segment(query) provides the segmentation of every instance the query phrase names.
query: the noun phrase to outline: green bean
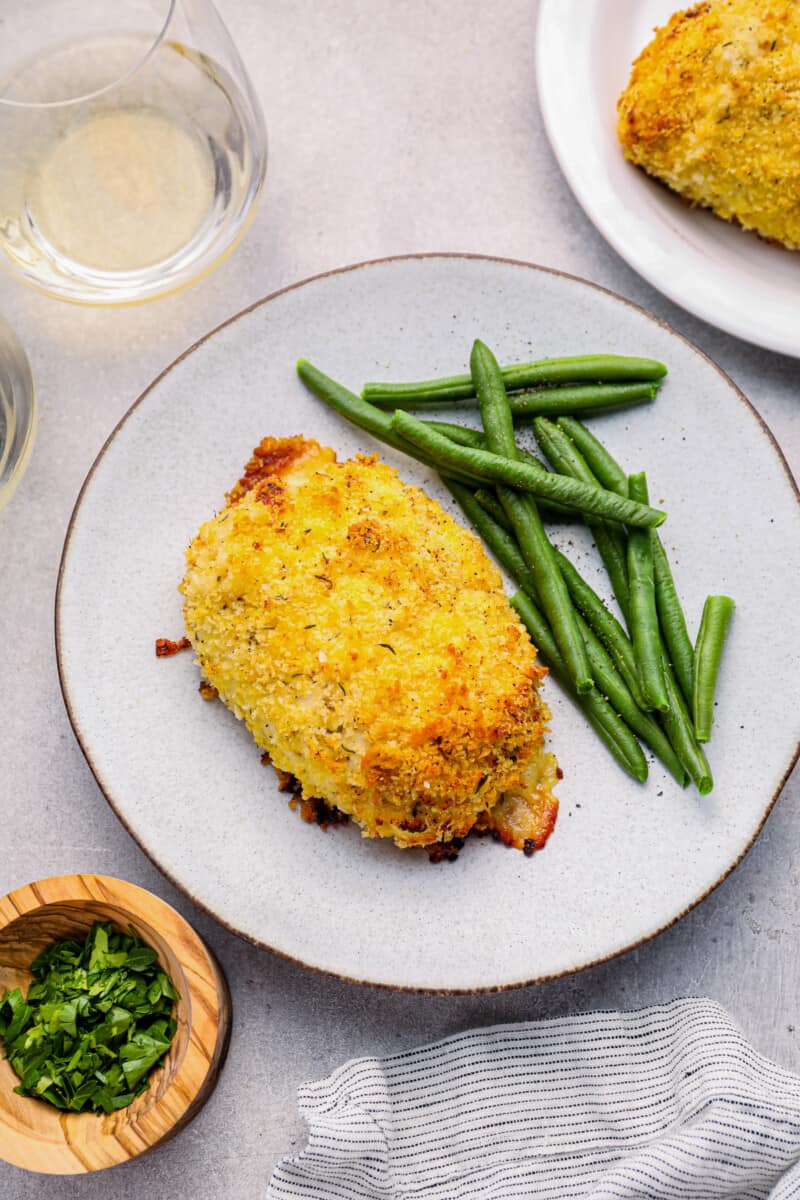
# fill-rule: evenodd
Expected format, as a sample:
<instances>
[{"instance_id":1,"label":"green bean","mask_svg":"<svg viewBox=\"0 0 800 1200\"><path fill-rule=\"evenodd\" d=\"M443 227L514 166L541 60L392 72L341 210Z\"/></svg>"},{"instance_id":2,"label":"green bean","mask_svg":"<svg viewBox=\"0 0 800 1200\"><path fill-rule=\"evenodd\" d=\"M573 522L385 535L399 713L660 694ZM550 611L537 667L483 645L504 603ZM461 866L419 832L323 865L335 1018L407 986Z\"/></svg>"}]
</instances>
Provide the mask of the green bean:
<instances>
[{"instance_id":1,"label":"green bean","mask_svg":"<svg viewBox=\"0 0 800 1200\"><path fill-rule=\"evenodd\" d=\"M645 781L648 773L646 760L634 735L608 702L595 687L580 695L575 692L565 665L552 638L542 615L525 591L519 591L511 598L510 602L528 629L532 639L547 666L582 711L601 739L623 768L640 782Z\"/></svg>"},{"instance_id":2,"label":"green bean","mask_svg":"<svg viewBox=\"0 0 800 1200\"><path fill-rule=\"evenodd\" d=\"M587 516L586 521L593 531L596 546L608 573L614 595L626 621L629 611L629 595L627 571L627 542L625 534L619 526ZM555 471L595 486L601 485L565 432L546 418L538 417L533 422L534 435L540 448Z\"/></svg>"},{"instance_id":3,"label":"green bean","mask_svg":"<svg viewBox=\"0 0 800 1200\"><path fill-rule=\"evenodd\" d=\"M659 383L655 382L563 386L515 392L508 397L512 413L515 418L542 415L550 417L579 413L594 414L652 401L658 392Z\"/></svg>"},{"instance_id":4,"label":"green bean","mask_svg":"<svg viewBox=\"0 0 800 1200\"><path fill-rule=\"evenodd\" d=\"M556 551L557 561L574 603L610 654L638 707L644 709L644 699L641 693L633 647L625 631L616 619L608 610L600 598L586 582L571 562L560 551Z\"/></svg>"},{"instance_id":5,"label":"green bean","mask_svg":"<svg viewBox=\"0 0 800 1200\"><path fill-rule=\"evenodd\" d=\"M575 620L574 610L533 498L502 486L498 488L498 496L512 526L524 558L536 581L537 594L573 683L579 695L588 692L593 686L586 650ZM472 348L470 363L480 413L489 451L513 461L518 457L513 423L500 368L491 350L477 339Z\"/></svg>"},{"instance_id":6,"label":"green bean","mask_svg":"<svg viewBox=\"0 0 800 1200\"><path fill-rule=\"evenodd\" d=\"M641 690L647 708L665 712L669 706L664 679L662 646L656 606L652 545L649 532L631 528L628 540L628 568L630 599L630 629L638 670ZM644 472L629 476L629 496L646 504L648 497Z\"/></svg>"},{"instance_id":7,"label":"green bean","mask_svg":"<svg viewBox=\"0 0 800 1200\"><path fill-rule=\"evenodd\" d=\"M683 787L687 786L688 776L686 771L663 731L650 716L640 710L605 648L582 617L578 615L579 627L585 642L590 663L597 687L608 699L618 714L626 723L651 749Z\"/></svg>"},{"instance_id":8,"label":"green bean","mask_svg":"<svg viewBox=\"0 0 800 1200\"><path fill-rule=\"evenodd\" d=\"M427 454L405 440L394 430L391 417L376 408L322 372L302 357L297 363L297 373L304 384L330 407L354 424L381 441L429 466L433 465L433 460ZM454 467L453 474L463 482L480 483L480 477L476 478L462 468Z\"/></svg>"},{"instance_id":9,"label":"green bean","mask_svg":"<svg viewBox=\"0 0 800 1200\"><path fill-rule=\"evenodd\" d=\"M648 527L660 525L666 518L664 513L572 479L537 470L528 462L510 460L483 450L459 446L434 431L409 413L397 410L391 420L396 436L404 438L419 448L446 473L458 471L465 475L502 484L574 507L578 512L585 511L636 526Z\"/></svg>"},{"instance_id":10,"label":"green bean","mask_svg":"<svg viewBox=\"0 0 800 1200\"><path fill-rule=\"evenodd\" d=\"M731 598L726 596L708 596L705 602L695 653L694 688L693 692L694 724L698 742L710 741L713 720L714 696L723 647L735 604Z\"/></svg>"},{"instance_id":11,"label":"green bean","mask_svg":"<svg viewBox=\"0 0 800 1200\"><path fill-rule=\"evenodd\" d=\"M445 478L445 483L474 527L496 558L527 595L518 594L514 606L526 625L541 658L584 714L625 770L641 781L647 776L646 762L629 730L596 688L578 697L546 620L536 604L536 582L525 562L515 538L486 512L469 489Z\"/></svg>"},{"instance_id":12,"label":"green bean","mask_svg":"<svg viewBox=\"0 0 800 1200\"><path fill-rule=\"evenodd\" d=\"M558 647L576 691L581 695L591 690L593 682L584 643L576 624L574 611L567 589L555 558L554 550L546 535L535 503L511 489L500 486L497 493L510 520L525 561L535 577L538 596L554 634Z\"/></svg>"},{"instance_id":13,"label":"green bean","mask_svg":"<svg viewBox=\"0 0 800 1200\"><path fill-rule=\"evenodd\" d=\"M598 687L604 692L626 722L651 748L682 786L686 785L687 773L682 764L693 739L684 735L669 739L651 717L640 711L638 720L625 704L625 700L610 677L610 671L617 673L617 678L625 687L625 674L638 690L632 647L621 627L607 611L600 600L567 559L562 557L559 561L565 580L573 586L572 596L580 609L579 598L592 614L591 622L583 620L580 625ZM503 528L502 521L506 521L505 514L494 496L480 490L473 493L457 484L447 482L465 512L498 560L523 589L535 598L535 582L523 559L513 535ZM611 626L611 634L596 636L599 609ZM627 686L627 695L635 706L640 709L643 701ZM616 651L610 654L605 647L613 637ZM493 519L492 507L502 520ZM683 754L679 756L677 746L682 746ZM696 767L696 773L703 774L703 770ZM605 653L605 663L599 656ZM696 751L691 748L691 754L696 757Z\"/></svg>"},{"instance_id":14,"label":"green bean","mask_svg":"<svg viewBox=\"0 0 800 1200\"><path fill-rule=\"evenodd\" d=\"M431 430L444 436L459 445L480 449L487 449L486 437L481 431L455 424L425 420L424 424ZM541 510L546 512L551 516L556 514L574 519L575 509L554 501L546 501L540 499L538 503ZM517 453L519 460L527 463L544 475L548 474L544 465L536 456L517 446Z\"/></svg>"},{"instance_id":15,"label":"green bean","mask_svg":"<svg viewBox=\"0 0 800 1200\"><path fill-rule=\"evenodd\" d=\"M479 430L453 423L425 420L421 422L430 430L443 436L459 445L477 449L488 449L485 433ZM518 459L531 465L543 475L550 474L542 461L529 451L517 445L517 455ZM559 506L558 511L570 512L574 514L574 509L560 508Z\"/></svg>"},{"instance_id":16,"label":"green bean","mask_svg":"<svg viewBox=\"0 0 800 1200\"><path fill-rule=\"evenodd\" d=\"M503 529L509 532L511 531L511 525L501 503L497 498L496 493L480 488L475 491L474 495L476 500L480 505Z\"/></svg>"},{"instance_id":17,"label":"green bean","mask_svg":"<svg viewBox=\"0 0 800 1200\"><path fill-rule=\"evenodd\" d=\"M456 500L469 520L496 558L516 583L532 596L536 597L536 584L533 574L526 564L513 533L498 522L478 503L476 496L469 488L443 476L442 481Z\"/></svg>"},{"instance_id":18,"label":"green bean","mask_svg":"<svg viewBox=\"0 0 800 1200\"><path fill-rule=\"evenodd\" d=\"M544 417L538 417L531 423L537 443L554 470L606 490L614 490L606 487L593 472L580 451L566 432L561 428L559 423L555 423Z\"/></svg>"},{"instance_id":19,"label":"green bean","mask_svg":"<svg viewBox=\"0 0 800 1200\"><path fill-rule=\"evenodd\" d=\"M428 420L424 423L429 429L443 436L460 445L478 449L486 448L486 439L482 431L456 424Z\"/></svg>"},{"instance_id":20,"label":"green bean","mask_svg":"<svg viewBox=\"0 0 800 1200\"><path fill-rule=\"evenodd\" d=\"M502 516L501 525L504 521L509 529L508 520L497 498L496 493L484 488L478 488L476 494L482 506L497 520L499 511ZM544 514L551 520L565 517L574 521L576 514L573 510L556 503L539 499L536 503L540 513Z\"/></svg>"},{"instance_id":21,"label":"green bean","mask_svg":"<svg viewBox=\"0 0 800 1200\"><path fill-rule=\"evenodd\" d=\"M682 696L671 671L666 667L664 674L669 710L663 714L664 729L673 748L697 787L701 795L707 795L713 788L713 778L705 755L695 736L691 719Z\"/></svg>"},{"instance_id":22,"label":"green bean","mask_svg":"<svg viewBox=\"0 0 800 1200\"><path fill-rule=\"evenodd\" d=\"M479 430L452 423L429 420L421 422L428 429L445 437L459 445L477 449L489 449L485 433ZM517 445L516 449L518 459L531 465L543 475L549 474L544 464L533 454Z\"/></svg>"},{"instance_id":23,"label":"green bean","mask_svg":"<svg viewBox=\"0 0 800 1200\"><path fill-rule=\"evenodd\" d=\"M652 401L658 392L659 382L638 382L565 385L540 387L513 392L508 397L513 418L540 415L555 417L568 414L584 413L591 415ZM459 402L459 400L435 394L427 395L398 396L394 393L385 394L373 391L374 385L367 385L363 396L379 408L432 409Z\"/></svg>"},{"instance_id":24,"label":"green bean","mask_svg":"<svg viewBox=\"0 0 800 1200\"><path fill-rule=\"evenodd\" d=\"M474 494L480 505L504 528L510 531L511 526L505 511L498 499L496 492L483 488L478 488ZM543 501L537 501L537 507L541 513L545 513L551 519L565 515L574 519L574 512L565 508Z\"/></svg>"},{"instance_id":25,"label":"green bean","mask_svg":"<svg viewBox=\"0 0 800 1200\"><path fill-rule=\"evenodd\" d=\"M507 391L515 391L536 386L548 386L561 384L617 382L637 382L660 380L667 373L664 365L651 359L610 355L589 355L549 359L510 365L502 368L503 378ZM362 397L373 403L389 404L398 407L410 400L430 399L430 401L453 400L472 398L475 394L471 375L459 375L419 382L401 383L369 382L362 388Z\"/></svg>"},{"instance_id":26,"label":"green bean","mask_svg":"<svg viewBox=\"0 0 800 1200\"><path fill-rule=\"evenodd\" d=\"M694 708L694 650L688 634L685 617L677 592L666 552L657 534L653 533L651 537L655 582L655 600L662 634L677 681L689 707Z\"/></svg>"},{"instance_id":27,"label":"green bean","mask_svg":"<svg viewBox=\"0 0 800 1200\"><path fill-rule=\"evenodd\" d=\"M556 515L568 518L574 521L577 515L574 507L551 500L546 500L540 497L537 500L537 506L551 517ZM518 457L520 461L529 465L535 470L546 476L550 474L545 466L537 456L523 448L518 448Z\"/></svg>"},{"instance_id":28,"label":"green bean","mask_svg":"<svg viewBox=\"0 0 800 1200\"><path fill-rule=\"evenodd\" d=\"M514 431L514 426L503 377L495 356L489 347L477 338L473 344L470 356L470 369L488 450L511 459L516 459L518 455Z\"/></svg>"},{"instance_id":29,"label":"green bean","mask_svg":"<svg viewBox=\"0 0 800 1200\"><path fill-rule=\"evenodd\" d=\"M393 430L391 417L379 410L326 375L306 360L301 358L297 362L297 373L304 384L329 406L355 424L380 440L402 451L405 445L402 438Z\"/></svg>"},{"instance_id":30,"label":"green bean","mask_svg":"<svg viewBox=\"0 0 800 1200\"><path fill-rule=\"evenodd\" d=\"M550 474L542 461L534 454L522 448L518 448L518 456L520 461L527 463L546 476Z\"/></svg>"},{"instance_id":31,"label":"green bean","mask_svg":"<svg viewBox=\"0 0 800 1200\"><path fill-rule=\"evenodd\" d=\"M319 398L353 423L381 441L429 466L434 465L434 460L393 432L391 417L362 399L326 375L306 360L300 358L297 367L299 377ZM463 446L477 448L485 447L485 437L480 431L453 424L431 421L426 423L430 429ZM447 473L462 482L474 485L481 482L481 477L450 466ZM520 454L523 461L545 476L549 474L536 457L521 449ZM544 503L550 511L568 515L574 514L576 507L559 504L556 500Z\"/></svg>"},{"instance_id":32,"label":"green bean","mask_svg":"<svg viewBox=\"0 0 800 1200\"><path fill-rule=\"evenodd\" d=\"M602 486L623 496L628 496L628 481L627 474L590 430L578 420L570 417L560 417L557 424L570 438Z\"/></svg>"}]
</instances>

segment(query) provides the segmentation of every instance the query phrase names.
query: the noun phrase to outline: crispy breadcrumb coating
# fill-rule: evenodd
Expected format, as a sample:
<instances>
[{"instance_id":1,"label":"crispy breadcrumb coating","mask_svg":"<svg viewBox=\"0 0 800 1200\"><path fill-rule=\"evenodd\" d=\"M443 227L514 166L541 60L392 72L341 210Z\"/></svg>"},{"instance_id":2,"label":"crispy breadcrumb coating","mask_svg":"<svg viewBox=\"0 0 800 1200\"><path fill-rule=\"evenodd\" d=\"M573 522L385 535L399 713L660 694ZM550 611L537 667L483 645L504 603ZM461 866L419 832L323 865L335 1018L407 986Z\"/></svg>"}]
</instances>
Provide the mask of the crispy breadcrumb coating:
<instances>
[{"instance_id":1,"label":"crispy breadcrumb coating","mask_svg":"<svg viewBox=\"0 0 800 1200\"><path fill-rule=\"evenodd\" d=\"M187 569L182 585L186 629L203 676L247 727L281 776L295 776L306 798L317 798L356 819L366 836L391 837L400 846L427 845L463 838L475 825L528 852L544 843L555 821L555 759L542 748L547 711L536 688L544 672L527 634L504 595L499 574L476 538L419 489L404 485L394 470L371 456L338 463L332 450L297 437L263 440L221 512L203 525L187 550Z\"/></svg>"},{"instance_id":2,"label":"crispy breadcrumb coating","mask_svg":"<svg viewBox=\"0 0 800 1200\"><path fill-rule=\"evenodd\" d=\"M718 215L793 249L800 248L800 3L784 0L712 0L674 14L634 62L629 84L618 101L618 134L627 158L670 186L694 204L711 208Z\"/></svg>"}]
</instances>

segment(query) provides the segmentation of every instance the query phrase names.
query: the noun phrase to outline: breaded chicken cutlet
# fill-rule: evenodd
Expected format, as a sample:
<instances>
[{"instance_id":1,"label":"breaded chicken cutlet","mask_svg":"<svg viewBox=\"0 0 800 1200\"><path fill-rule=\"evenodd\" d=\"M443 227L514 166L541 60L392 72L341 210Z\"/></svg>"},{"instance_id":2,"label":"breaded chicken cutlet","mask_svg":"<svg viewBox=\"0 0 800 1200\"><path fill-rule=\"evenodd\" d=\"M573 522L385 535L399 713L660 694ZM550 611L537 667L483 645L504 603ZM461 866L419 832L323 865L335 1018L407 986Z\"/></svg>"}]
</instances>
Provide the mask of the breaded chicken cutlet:
<instances>
[{"instance_id":1,"label":"breaded chicken cutlet","mask_svg":"<svg viewBox=\"0 0 800 1200\"><path fill-rule=\"evenodd\" d=\"M337 463L334 451L296 436L262 441L220 513L203 525L187 550L187 569L182 585L186 629L204 678L246 726L279 773L295 776L305 798L316 798L357 820L365 836L393 838L400 847L452 844L475 828L528 852L543 845L555 821L555 759L542 747L547 711L537 691L543 673L529 638L503 593L500 575L476 538L419 489L404 485L394 469L370 456Z\"/></svg>"},{"instance_id":2,"label":"breaded chicken cutlet","mask_svg":"<svg viewBox=\"0 0 800 1200\"><path fill-rule=\"evenodd\" d=\"M629 83L618 102L618 134L627 158L691 201L791 249L800 247L800 3L783 0L710 0L675 14L635 60Z\"/></svg>"}]
</instances>

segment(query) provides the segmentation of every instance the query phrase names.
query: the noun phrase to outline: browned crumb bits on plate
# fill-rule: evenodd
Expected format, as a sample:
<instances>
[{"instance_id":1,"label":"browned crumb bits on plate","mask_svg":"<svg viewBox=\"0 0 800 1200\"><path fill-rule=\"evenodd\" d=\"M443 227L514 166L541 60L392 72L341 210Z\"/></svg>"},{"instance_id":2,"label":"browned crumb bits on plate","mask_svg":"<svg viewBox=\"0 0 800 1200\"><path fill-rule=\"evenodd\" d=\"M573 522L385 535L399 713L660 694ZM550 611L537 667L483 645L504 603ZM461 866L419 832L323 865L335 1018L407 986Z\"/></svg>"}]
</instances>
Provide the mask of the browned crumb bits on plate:
<instances>
[{"instance_id":1,"label":"browned crumb bits on plate","mask_svg":"<svg viewBox=\"0 0 800 1200\"><path fill-rule=\"evenodd\" d=\"M299 811L302 820L310 824L315 824L325 831L331 825L347 824L349 820L349 816L333 806L320 799L306 797L300 792L296 792L288 803L290 808L294 811Z\"/></svg>"},{"instance_id":2,"label":"browned crumb bits on plate","mask_svg":"<svg viewBox=\"0 0 800 1200\"><path fill-rule=\"evenodd\" d=\"M157 657L167 657L172 656L184 650L191 648L191 641L185 636L178 640L174 640L166 638L157 638L155 642L155 652Z\"/></svg>"},{"instance_id":3,"label":"browned crumb bits on plate","mask_svg":"<svg viewBox=\"0 0 800 1200\"><path fill-rule=\"evenodd\" d=\"M438 842L425 847L430 862L436 864L455 861L458 857L459 851L463 848L464 842L462 838L455 838L446 842Z\"/></svg>"}]
</instances>

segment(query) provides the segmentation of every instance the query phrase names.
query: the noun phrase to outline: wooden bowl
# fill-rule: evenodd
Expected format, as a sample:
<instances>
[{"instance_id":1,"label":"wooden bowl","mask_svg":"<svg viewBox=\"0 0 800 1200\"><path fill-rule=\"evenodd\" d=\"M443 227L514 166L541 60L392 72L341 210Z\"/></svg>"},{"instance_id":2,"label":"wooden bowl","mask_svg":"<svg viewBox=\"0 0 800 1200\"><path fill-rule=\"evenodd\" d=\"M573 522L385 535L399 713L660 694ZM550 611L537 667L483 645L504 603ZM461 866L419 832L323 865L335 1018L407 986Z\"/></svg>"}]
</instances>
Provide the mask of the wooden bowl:
<instances>
[{"instance_id":1,"label":"wooden bowl","mask_svg":"<svg viewBox=\"0 0 800 1200\"><path fill-rule=\"evenodd\" d=\"M178 1030L164 1062L150 1075L150 1088L124 1109L111 1114L66 1114L46 1102L13 1093L19 1080L6 1059L0 1061L0 1157L19 1167L48 1174L77 1174L103 1169L132 1159L174 1136L200 1109L215 1087L227 1047L231 1013L228 986L212 955L188 923L171 906L145 890L115 878L93 875L69 875L45 879L11 892L0 901L0 991L19 986L25 993L32 977L28 967L38 953L55 939L83 938L94 921L111 921L123 930L132 925L144 943L156 950L160 961L180 993L176 1015Z\"/></svg>"}]
</instances>

